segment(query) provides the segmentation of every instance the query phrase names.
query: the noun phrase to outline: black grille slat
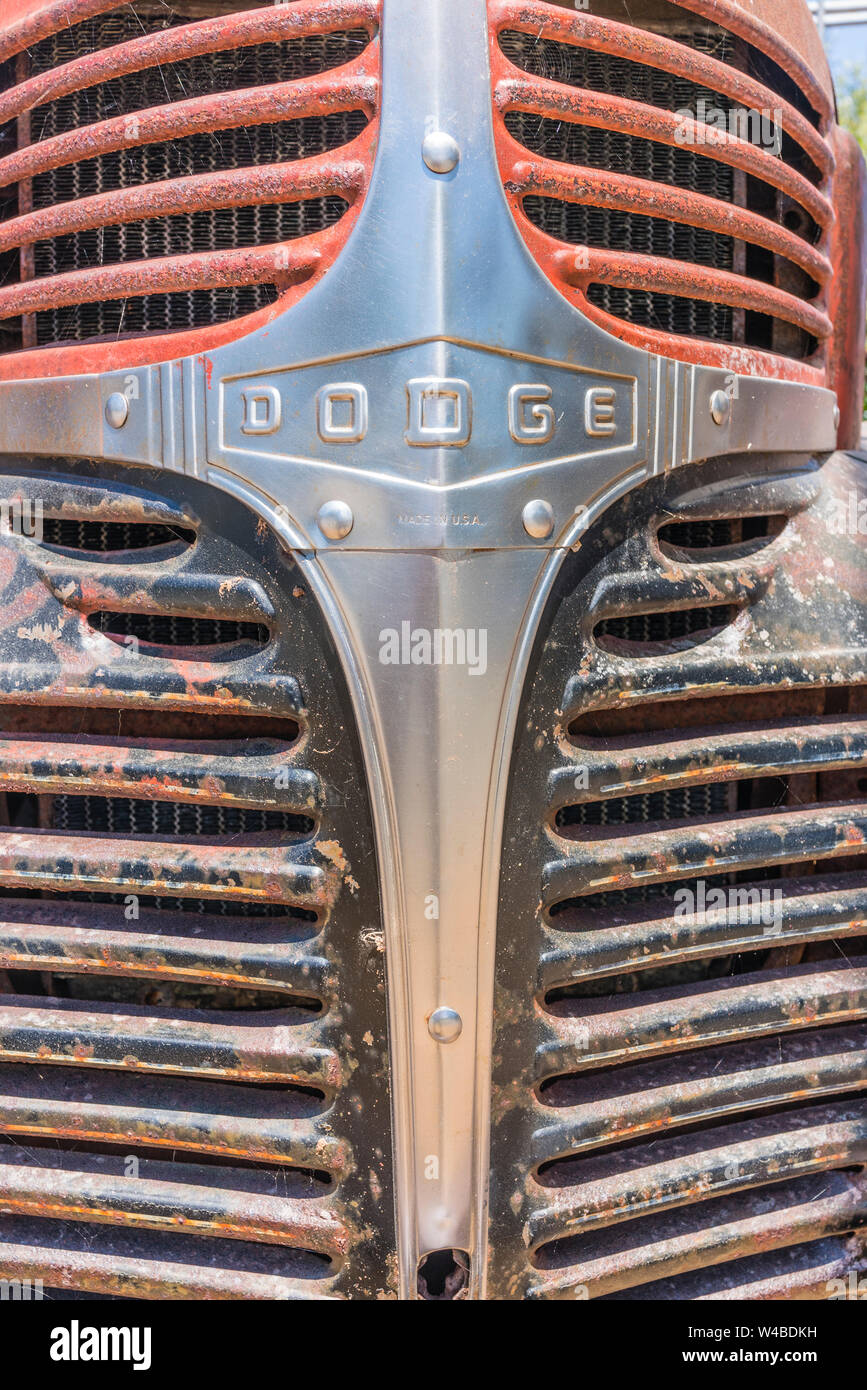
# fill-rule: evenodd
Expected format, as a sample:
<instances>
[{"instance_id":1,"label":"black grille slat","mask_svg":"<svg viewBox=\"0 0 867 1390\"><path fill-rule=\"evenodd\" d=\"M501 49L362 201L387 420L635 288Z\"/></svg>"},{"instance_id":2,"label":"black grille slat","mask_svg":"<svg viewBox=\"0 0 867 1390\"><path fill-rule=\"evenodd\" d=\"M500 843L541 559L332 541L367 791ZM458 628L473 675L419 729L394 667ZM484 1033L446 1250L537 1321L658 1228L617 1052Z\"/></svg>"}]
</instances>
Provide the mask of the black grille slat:
<instances>
[{"instance_id":1,"label":"black grille slat","mask_svg":"<svg viewBox=\"0 0 867 1390\"><path fill-rule=\"evenodd\" d=\"M751 1279L765 1276L781 1298L821 1286L822 1269L785 1281L793 1249L818 1235L857 1232L837 1272L863 1257L867 1215L863 1059L867 1041L867 963L863 956L862 752L860 691L822 693L841 663L862 682L867 600L850 544L825 538L822 519L838 491L856 485L844 466L763 481L761 467L704 466L639 489L612 508L564 566L526 692L514 751L502 857L494 1028L491 1249L488 1286L498 1298L696 1297L717 1287L748 1298ZM793 1180L805 1199L789 1221L783 1181L794 1150L783 1138L764 1169L767 1135L806 1124L810 1101L841 1103L849 1148L823 1132L821 1114L792 1171L817 1174ZM710 644L688 642L727 611L672 607L690 587L719 593L737 569L745 620ZM803 575L820 571L827 544L843 544L833 562L849 580L805 598ZM748 1179L719 1171L710 1185L704 1151L737 1154L758 1165ZM616 618L619 585L629 607L647 598L647 612ZM753 535L768 542L731 558L719 553ZM809 696L819 718L800 732L797 712ZM758 564L770 566L761 586L745 582ZM739 516L733 500L742 488L750 503ZM671 1168L657 1183L654 1166L670 1156ZM813 737L829 744L825 758L814 753ZM755 1258L759 1250L782 1252L779 1260ZM607 631L621 643L598 644Z\"/></svg>"},{"instance_id":2,"label":"black grille slat","mask_svg":"<svg viewBox=\"0 0 867 1390\"><path fill-rule=\"evenodd\" d=\"M4 1209L0 1272L10 1278L25 1266L48 1287L159 1299L191 1297L389 1297L395 1294L384 963L370 811L343 678L316 605L299 583L295 562L244 508L227 508L213 488L188 477L161 476L158 491L139 492L123 467L48 460L19 486L56 514L62 498L73 516L46 518L41 547L8 531L0 540L44 619L50 606L66 630L55 664L74 700L52 728L58 702L29 667L37 704L7 709L8 774L0 804L0 890L4 971L0 973L0 1133L27 1147L0 1164L0 1204ZM50 546L68 549L62 572L111 592L134 581L146 608L163 601L170 611L98 614L104 629L192 648L170 654L99 641L63 583L53 596L43 572L59 563ZM20 615L0 635L0 682L13 672ZM235 643L238 657L214 671L208 644ZM90 669L96 684L76 708L73 687ZM110 1157L119 1152L137 1157L135 1174ZM231 615L266 612L269 628ZM34 1195L54 1193L31 1223ZM42 751L32 759L21 750L32 740Z\"/></svg>"}]
</instances>

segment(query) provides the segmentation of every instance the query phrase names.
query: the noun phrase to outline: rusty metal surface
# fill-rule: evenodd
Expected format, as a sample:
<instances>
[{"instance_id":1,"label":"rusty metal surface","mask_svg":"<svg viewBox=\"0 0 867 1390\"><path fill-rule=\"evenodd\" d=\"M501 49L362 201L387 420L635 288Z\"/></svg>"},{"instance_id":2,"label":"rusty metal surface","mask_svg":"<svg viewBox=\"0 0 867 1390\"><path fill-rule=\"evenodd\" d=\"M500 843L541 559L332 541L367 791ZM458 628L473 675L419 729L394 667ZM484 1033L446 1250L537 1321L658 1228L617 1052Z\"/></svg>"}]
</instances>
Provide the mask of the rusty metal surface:
<instances>
[{"instance_id":1,"label":"rusty metal surface","mask_svg":"<svg viewBox=\"0 0 867 1390\"><path fill-rule=\"evenodd\" d=\"M5 532L0 539L3 621L0 636L0 727L5 732L0 810L0 978L17 986L0 999L0 1266L4 1277L40 1277L49 1287L143 1298L369 1298L393 1296L387 1049L381 924L364 784L332 654L321 646L318 617L291 561L241 507L228 518L210 488L165 477L156 491L83 465L73 474L43 461L38 474L5 474L8 496L39 498L46 528L51 522L168 527L178 542L102 554ZM257 623L268 633L264 645L129 646L87 623L105 609L145 621ZM166 809L175 831L61 830L57 808L98 807ZM139 1156L135 1178L118 1153ZM246 829L243 816L261 817L262 829ZM40 807L37 825L20 808ZM147 721L160 710L159 738Z\"/></svg>"},{"instance_id":2,"label":"rusty metal surface","mask_svg":"<svg viewBox=\"0 0 867 1390\"><path fill-rule=\"evenodd\" d=\"M492 73L498 155L507 195L525 240L547 275L582 313L626 341L685 360L812 384L826 380L826 349L835 319L828 298L832 272L844 282L848 272L837 272L844 260L858 277L867 258L851 241L840 247L831 205L835 156L827 119L820 132L788 99L732 65L642 26L639 11L631 25L530 0L490 0ZM740 169L782 193L811 218L817 237L785 231L780 220L691 191L605 170L582 168L532 154L507 129L506 118L512 112L530 112L543 121L573 123L671 147L689 145L690 129L700 156ZM502 34L525 34L533 44L570 45L642 64L718 93L747 110L775 110L792 147L810 159L818 174L815 185L785 154L782 159L733 134L714 131L711 143L695 121L685 130L682 113L522 72L505 54ZM620 211L700 228L772 251L779 264L774 284L704 264L684 263L595 246L566 248L527 217L523 204L528 196ZM595 304L589 289L604 286L726 305L798 326L814 340L817 348L805 361L762 348L662 333L613 316ZM801 55L762 22L762 16L745 16L740 7L712 0L713 21L772 56L827 117L827 96ZM786 266L800 267L821 289L816 299L790 291ZM711 19L699 3L683 6Z\"/></svg>"},{"instance_id":3,"label":"rusty metal surface","mask_svg":"<svg viewBox=\"0 0 867 1390\"><path fill-rule=\"evenodd\" d=\"M330 32L337 26L357 26L366 30L371 39L377 31L380 11L380 0L339 0L339 4L322 4L320 0L295 0L291 6L265 8L216 17L151 33L89 54L29 78L0 95L0 124L34 108L115 77L124 77L148 67L247 46Z\"/></svg>"},{"instance_id":4,"label":"rusty metal surface","mask_svg":"<svg viewBox=\"0 0 867 1390\"><path fill-rule=\"evenodd\" d=\"M0 61L4 61L58 29L106 12L116 7L114 0L34 0L7 0L4 10L4 32L0 38Z\"/></svg>"},{"instance_id":5,"label":"rusty metal surface","mask_svg":"<svg viewBox=\"0 0 867 1390\"><path fill-rule=\"evenodd\" d=\"M134 1189L122 1175L121 1165L101 1156L80 1155L78 1171L62 1167L56 1160L49 1166L34 1158L32 1150L11 1148L2 1151L0 1166L4 1209L14 1215L88 1221L169 1232L181 1225L187 1233L284 1245L307 1242L307 1247L339 1261L349 1249L349 1232L330 1209L321 1206L309 1211L305 1199L278 1197L257 1190L219 1195L210 1170L196 1165L187 1169L183 1184L170 1165L146 1161Z\"/></svg>"},{"instance_id":6,"label":"rusty metal surface","mask_svg":"<svg viewBox=\"0 0 867 1390\"><path fill-rule=\"evenodd\" d=\"M525 75L502 77L495 89L495 101L501 112L530 111L544 117L633 134L674 146L708 144L706 125L683 114L647 106L628 97L569 87L560 82ZM727 131L714 131L712 142L713 158L749 173L784 191L805 207L820 226L827 228L834 216L833 208L820 189L795 169L767 151Z\"/></svg>"},{"instance_id":7,"label":"rusty metal surface","mask_svg":"<svg viewBox=\"0 0 867 1390\"><path fill-rule=\"evenodd\" d=\"M830 383L837 393L841 416L838 446L842 449L858 449L863 429L864 401L861 379L861 365L865 357L865 317L860 311L867 295L867 174L860 148L851 134L838 128L834 133L838 171L836 182L837 215L833 258L835 269L829 296L829 313L834 325L834 336L830 351L829 368Z\"/></svg>"},{"instance_id":8,"label":"rusty metal surface","mask_svg":"<svg viewBox=\"0 0 867 1390\"><path fill-rule=\"evenodd\" d=\"M76 162L110 152L165 141L208 130L223 130L249 124L263 124L361 108L370 119L374 111L379 83L362 56L351 75L325 76L239 91L196 97L159 108L150 108L138 114L133 134L129 117L125 115L89 125L42 141L0 159L0 187ZM298 168L300 191L305 189L312 164L301 163ZM249 183L264 172L261 167L242 171ZM49 234L40 226L37 212L33 240ZM289 192L285 187L274 195L286 200ZM4 236L10 233L4 223Z\"/></svg>"},{"instance_id":9,"label":"rusty metal surface","mask_svg":"<svg viewBox=\"0 0 867 1390\"><path fill-rule=\"evenodd\" d=\"M724 204L689 190L672 188L618 173L564 168L554 162L537 158L529 161L516 143L507 192L520 200L529 194L557 196L573 202L637 213L704 228L769 250L792 261L810 274L823 289L827 286L832 274L831 264L822 253L782 227L743 208Z\"/></svg>"},{"instance_id":10,"label":"rusty metal surface","mask_svg":"<svg viewBox=\"0 0 867 1390\"><path fill-rule=\"evenodd\" d=\"M827 58L814 21L805 0L673 0L685 9L738 34L760 51L771 56L807 95L819 115L827 122L834 118L833 86Z\"/></svg>"},{"instance_id":11,"label":"rusty metal surface","mask_svg":"<svg viewBox=\"0 0 867 1390\"><path fill-rule=\"evenodd\" d=\"M832 337L834 321L828 314L783 291L726 271L683 264L666 258L608 252L588 247L579 264L575 254L559 249L553 257L562 285L577 288L586 293L590 285L600 283L629 289L676 295L750 310L782 319L799 326L822 342Z\"/></svg>"},{"instance_id":12,"label":"rusty metal surface","mask_svg":"<svg viewBox=\"0 0 867 1390\"><path fill-rule=\"evenodd\" d=\"M7 284L0 293L0 316L8 319L71 306L101 300L268 284L277 290L277 302L236 321L157 335L4 355L0 360L0 378L13 379L166 361L184 353L210 349L271 321L311 288L330 268L355 226L372 170L378 133L380 51L378 35L381 6L378 0L303 0L299 4L238 12L155 32L21 80L0 96L0 110L17 117L24 144L0 161L0 182L28 187L37 175L109 154L211 132L359 111L368 119L364 134L336 151L289 164L249 167L137 185L31 211L29 205L2 225L3 249L20 246L24 257L35 243L89 229L223 208L246 208L323 197L341 197L346 207L333 227L299 240L102 265ZM199 96L92 123L45 140L29 136L29 112L39 104L153 67L229 50L349 30L365 32L369 42L356 58L321 74L289 82ZM4 17L0 60L68 25L115 8L111 5L82 5L77 1Z\"/></svg>"},{"instance_id":13,"label":"rusty metal surface","mask_svg":"<svg viewBox=\"0 0 867 1390\"><path fill-rule=\"evenodd\" d=\"M542 0L489 0L493 37L509 29L515 29L537 37L588 48L595 52L615 54L685 79L726 96L748 109L765 109L770 91L759 82L732 66L652 31L583 12L567 14ZM773 98L780 111L783 129L802 146L818 169L826 175L834 170L833 154L813 125L786 99L774 93Z\"/></svg>"},{"instance_id":14,"label":"rusty metal surface","mask_svg":"<svg viewBox=\"0 0 867 1390\"><path fill-rule=\"evenodd\" d=\"M527 690L513 772L501 893L495 1026L489 1298L819 1298L823 1280L861 1266L867 1222L864 1168L867 1007L864 784L867 609L862 537L838 527L839 508L864 487L864 460L838 454L821 466L811 460L713 464L645 487L613 508L567 565L545 621L537 666ZM727 600L728 621L669 642L600 636L612 615L627 627ZM713 539L700 525L761 516L787 519L752 540ZM803 696L818 699L817 718L781 717Z\"/></svg>"},{"instance_id":15,"label":"rusty metal surface","mask_svg":"<svg viewBox=\"0 0 867 1390\"><path fill-rule=\"evenodd\" d=\"M767 946L767 926L744 911L743 920L721 908L701 912L677 912L664 902L654 907L612 908L601 922L599 912L577 906L558 914L557 926L551 928L550 948L541 957L538 981L540 994L583 981L612 978L634 968L650 968L728 956L734 951L760 950ZM819 889L808 879L760 880L759 891L779 893L780 920L777 941L779 947L824 941L832 928L836 938L867 936L867 905L863 882L854 875L838 882L825 880ZM850 949L858 950L857 940Z\"/></svg>"},{"instance_id":16,"label":"rusty metal surface","mask_svg":"<svg viewBox=\"0 0 867 1390\"><path fill-rule=\"evenodd\" d=\"M751 1256L800 1244L816 1243L829 1235L842 1234L864 1225L867 1218L867 1185L863 1176L856 1178L839 1177L833 1184L822 1178L818 1183L782 1185L772 1193L779 1209L737 1219L737 1208L719 1201L707 1215L711 1224L697 1231L691 1223L683 1222L684 1229L670 1233L674 1222L660 1230L651 1228L652 1217L647 1221L645 1246L626 1250L615 1240L606 1251L604 1241L598 1241L592 1256L565 1275L556 1270L546 1271L538 1287L531 1291L530 1298L574 1298L576 1286L593 1299L632 1288L650 1278L661 1281L724 1262L739 1261L747 1265ZM826 1195L830 1186L834 1195Z\"/></svg>"},{"instance_id":17,"label":"rusty metal surface","mask_svg":"<svg viewBox=\"0 0 867 1390\"><path fill-rule=\"evenodd\" d=\"M293 285L309 285L322 265L322 244L318 239L313 245L307 242L241 250L215 251L79 270L62 275L44 277L0 290L0 320L21 314L98 300L134 297L184 290L273 283L283 290ZM252 201L249 194L240 195L246 205Z\"/></svg>"}]
</instances>

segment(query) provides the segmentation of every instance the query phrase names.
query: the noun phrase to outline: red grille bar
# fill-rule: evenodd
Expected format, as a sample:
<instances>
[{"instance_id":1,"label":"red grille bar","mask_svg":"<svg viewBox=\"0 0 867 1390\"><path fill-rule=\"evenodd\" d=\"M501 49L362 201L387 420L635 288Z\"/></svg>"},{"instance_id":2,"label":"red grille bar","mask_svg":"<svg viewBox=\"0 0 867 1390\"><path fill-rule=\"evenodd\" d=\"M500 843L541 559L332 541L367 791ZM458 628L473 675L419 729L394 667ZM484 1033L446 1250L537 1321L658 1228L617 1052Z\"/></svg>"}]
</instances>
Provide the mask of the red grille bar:
<instances>
[{"instance_id":1,"label":"red grille bar","mask_svg":"<svg viewBox=\"0 0 867 1390\"><path fill-rule=\"evenodd\" d=\"M75 271L64 275L48 277L0 290L0 319L97 300L144 296L157 293L245 285L276 284L282 289L309 282L321 264L321 250L306 241L243 250L217 251ZM289 263L275 268L275 258L285 250Z\"/></svg>"},{"instance_id":2,"label":"red grille bar","mask_svg":"<svg viewBox=\"0 0 867 1390\"><path fill-rule=\"evenodd\" d=\"M830 261L806 242L768 219L742 208L693 192L616 173L582 168L574 170L550 160L518 158L525 152L515 141L515 157L506 191L522 198L531 192L597 207L612 208L699 227L762 247L788 259L801 267L823 287L830 281L832 273Z\"/></svg>"},{"instance_id":3,"label":"red grille bar","mask_svg":"<svg viewBox=\"0 0 867 1390\"><path fill-rule=\"evenodd\" d=\"M335 0L325 6L318 0L298 0L290 6L272 7L209 19L149 34L85 56L35 76L0 96L0 125L32 108L106 81L165 64L252 45L323 34L345 27L364 28L371 39L378 30L379 0ZM91 15L116 7L104 5L87 11ZM89 16L83 12L74 16L75 23ZM55 24L44 33L54 32L59 26ZM4 51L0 42L0 61Z\"/></svg>"},{"instance_id":4,"label":"red grille bar","mask_svg":"<svg viewBox=\"0 0 867 1390\"><path fill-rule=\"evenodd\" d=\"M835 217L830 188L835 162L831 147L810 121L785 98L729 64L666 36L585 13L572 14L539 0L489 0L497 149L507 194L526 242L552 281L588 317L616 335L646 349L695 362L813 384L825 384L824 346L834 333L825 298L833 273L829 252ZM505 117L516 111L671 147L688 146L691 152L755 178L793 200L810 216L821 238L816 245L772 219L732 202L650 179L557 161L528 150L507 130ZM818 186L799 168L746 140L665 108L529 74L509 60L499 43L503 31L519 31L535 41L550 41L641 64L715 92L749 111L775 111L780 129L807 155L817 171ZM732 269L600 246L569 247L530 221L523 206L528 195L689 226L771 253L784 266L797 267L819 286L818 298ZM615 317L590 299L593 285L715 304L795 325L820 347L804 362L740 343L681 336ZM727 0L683 0L685 8L697 10L757 47L767 32ZM815 101L814 83L801 83L803 62L794 54L784 63L781 43L762 48L799 85L824 118L828 104Z\"/></svg>"},{"instance_id":5,"label":"red grille bar","mask_svg":"<svg viewBox=\"0 0 867 1390\"><path fill-rule=\"evenodd\" d=\"M823 68L827 73L827 65L815 26L804 7L788 4L787 23L796 27L799 40L810 53L815 66L811 66L792 45L784 40L779 31L745 9L740 0L672 0L678 5L734 33L760 51L765 53L786 72L806 96L824 123L829 124L835 119L833 105L816 75L816 69Z\"/></svg>"},{"instance_id":6,"label":"red grille bar","mask_svg":"<svg viewBox=\"0 0 867 1390\"><path fill-rule=\"evenodd\" d=\"M794 324L822 341L830 337L834 327L827 315L789 294L770 286L764 286L744 276L661 258L625 253L612 253L592 248L582 249L582 266L577 265L574 253L564 250L558 252L558 269L564 283L586 291L591 284L603 283L627 289L691 297L772 315Z\"/></svg>"},{"instance_id":7,"label":"red grille bar","mask_svg":"<svg viewBox=\"0 0 867 1390\"><path fill-rule=\"evenodd\" d=\"M327 270L350 235L370 178L378 133L380 0L302 0L296 4L241 12L161 30L84 55L22 81L0 97L0 122L16 118L25 123L30 110L101 83L165 65L241 48L362 30L369 42L355 59L323 73L284 82L198 96L95 122L27 145L0 161L0 185L30 187L38 176L138 147L166 144L197 135L359 112L368 122L363 133L337 150L275 165L259 164L127 186L26 211L0 224L0 251L23 249L71 234L222 209L292 204L312 199L342 199L347 209L336 224L294 239L224 250L211 249L102 264L28 278L0 289L0 319L10 319L87 304L192 291L270 284L277 292L277 302L231 322L135 338L5 355L0 360L0 378L9 379L155 362L218 345L264 324L291 304ZM36 14L16 4L0 38L0 60L79 22L115 9L117 5L68 0L41 7Z\"/></svg>"},{"instance_id":8,"label":"red grille bar","mask_svg":"<svg viewBox=\"0 0 867 1390\"><path fill-rule=\"evenodd\" d=\"M833 207L827 198L801 174L766 151L724 131L708 130L707 125L666 110L648 107L628 98L568 87L553 81L523 76L502 79L497 85L495 95L498 108L504 114L510 111L528 111L550 119L564 120L638 136L674 146L709 146L713 158L752 175L781 190L800 203L823 229L829 228L834 218Z\"/></svg>"}]
</instances>

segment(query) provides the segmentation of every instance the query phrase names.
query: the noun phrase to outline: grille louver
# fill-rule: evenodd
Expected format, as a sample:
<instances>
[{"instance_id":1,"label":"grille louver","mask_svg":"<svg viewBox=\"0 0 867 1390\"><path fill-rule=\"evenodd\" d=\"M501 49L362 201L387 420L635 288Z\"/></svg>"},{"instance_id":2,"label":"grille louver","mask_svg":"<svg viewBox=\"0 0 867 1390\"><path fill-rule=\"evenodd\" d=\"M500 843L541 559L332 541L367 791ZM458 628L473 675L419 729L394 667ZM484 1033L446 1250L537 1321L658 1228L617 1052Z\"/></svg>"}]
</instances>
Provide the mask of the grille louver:
<instances>
[{"instance_id":1,"label":"grille louver","mask_svg":"<svg viewBox=\"0 0 867 1390\"><path fill-rule=\"evenodd\" d=\"M291 4L248 12L219 4L213 18L189 21L182 7L115 7L74 24L59 16L54 30L7 62L11 76L0 96L0 124L9 152L0 161L0 185L9 200L0 228L0 255L19 260L19 273L0 290L0 316L8 322L21 314L23 346L208 328L264 310L293 287L308 286L330 263L346 236L367 184L374 143L379 79L376 0L348 0L328 6L297 0Z\"/></svg>"},{"instance_id":2,"label":"grille louver","mask_svg":"<svg viewBox=\"0 0 867 1390\"><path fill-rule=\"evenodd\" d=\"M529 247L560 290L596 322L640 345L675 356L721 364L722 345L761 350L779 359L775 373L806 380L811 368L823 366L824 346L832 331L824 295L830 281L829 236L834 219L831 199L834 158L822 134L829 112L817 113L795 82L741 37L671 4L669 23L643 28L641 6L627 6L621 21L537 1L490 0L495 114L500 165L507 193Z\"/></svg>"},{"instance_id":3,"label":"grille louver","mask_svg":"<svg viewBox=\"0 0 867 1390\"><path fill-rule=\"evenodd\" d=\"M507 818L501 898L495 1040L492 1263L493 1297L703 1299L827 1297L828 1280L865 1266L867 1227L865 1061L867 1054L867 954L864 941L867 736L867 602L855 540L839 538L834 522L841 499L862 485L863 464L838 457L820 469L789 468L762 479L762 459L738 477L731 464L704 464L702 472L648 485L614 508L573 561L527 699ZM702 640L649 654L641 649L642 625L687 612L711 593L731 599L735 617ZM600 622L619 610L633 630L614 648L598 641ZM655 539L661 530L672 538L670 559Z\"/></svg>"},{"instance_id":4,"label":"grille louver","mask_svg":"<svg viewBox=\"0 0 867 1390\"><path fill-rule=\"evenodd\" d=\"M43 1280L45 1287L112 1297L290 1299L387 1296L392 1236L383 941L365 786L337 675L300 577L267 531L201 484L161 479L161 495L143 493L101 475L63 476L48 466L40 477L6 478L6 493L40 499L45 518L42 538L4 534L6 621L0 659L0 1139L0 1275ZM87 624L87 616L110 601L114 610L147 618L151 606L165 624L262 625L267 642L228 644L215 665L211 647L128 650ZM52 543L71 532L92 544L181 537L180 543L60 555Z\"/></svg>"}]
</instances>

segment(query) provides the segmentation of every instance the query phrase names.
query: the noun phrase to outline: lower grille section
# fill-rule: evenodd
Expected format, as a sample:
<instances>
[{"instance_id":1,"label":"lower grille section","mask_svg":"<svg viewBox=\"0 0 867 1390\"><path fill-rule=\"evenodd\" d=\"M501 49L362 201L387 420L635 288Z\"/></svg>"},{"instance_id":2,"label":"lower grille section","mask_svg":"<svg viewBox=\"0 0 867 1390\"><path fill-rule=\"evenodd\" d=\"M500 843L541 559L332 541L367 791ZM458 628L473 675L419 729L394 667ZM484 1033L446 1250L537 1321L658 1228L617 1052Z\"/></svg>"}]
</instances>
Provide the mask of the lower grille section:
<instances>
[{"instance_id":1,"label":"lower grille section","mask_svg":"<svg viewBox=\"0 0 867 1390\"><path fill-rule=\"evenodd\" d=\"M867 950L865 946L867 790L867 606L857 539L839 535L840 500L865 487L864 463L838 455L823 467L705 464L698 488L689 473L649 484L614 507L570 562L520 720L504 846L495 1013L490 1292L495 1298L655 1300L828 1298L830 1282L867 1267Z\"/></svg>"},{"instance_id":2,"label":"lower grille section","mask_svg":"<svg viewBox=\"0 0 867 1390\"><path fill-rule=\"evenodd\" d=\"M84 467L70 476L49 467L38 477L6 479L7 492L38 499L45 517L41 534L3 536L5 625L0 654L0 1278L41 1280L46 1289L105 1297L161 1299L300 1299L389 1297L394 1260L383 939L365 779L339 673L299 574L265 529L203 485L160 479L160 495L129 488ZM102 611L156 626L156 641L127 647L91 620ZM110 497L113 530L100 525Z\"/></svg>"}]
</instances>

